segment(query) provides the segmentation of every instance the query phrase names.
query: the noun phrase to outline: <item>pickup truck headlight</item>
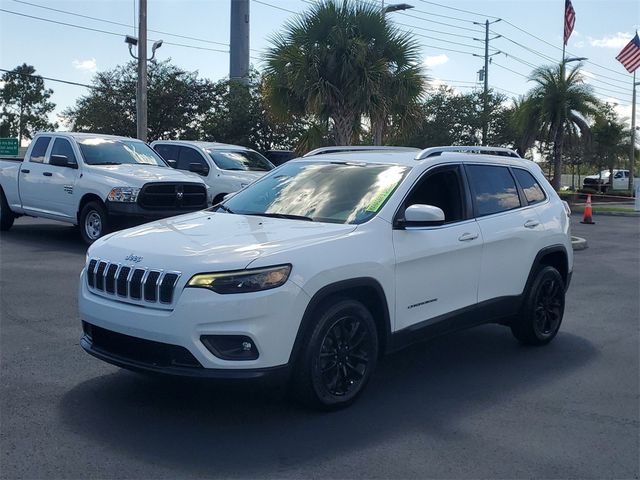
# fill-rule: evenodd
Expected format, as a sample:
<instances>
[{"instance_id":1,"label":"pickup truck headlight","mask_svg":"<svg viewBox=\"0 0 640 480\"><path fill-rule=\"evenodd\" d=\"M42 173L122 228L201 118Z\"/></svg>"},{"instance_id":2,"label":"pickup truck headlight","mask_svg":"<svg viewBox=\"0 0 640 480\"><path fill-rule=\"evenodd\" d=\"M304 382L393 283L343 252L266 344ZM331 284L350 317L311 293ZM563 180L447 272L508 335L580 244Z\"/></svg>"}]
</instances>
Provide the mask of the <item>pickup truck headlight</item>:
<instances>
[{"instance_id":1,"label":"pickup truck headlight","mask_svg":"<svg viewBox=\"0 0 640 480\"><path fill-rule=\"evenodd\" d=\"M276 266L256 269L216 273L203 273L194 275L187 284L187 287L200 288L206 288L220 294L248 293L276 288L284 284L288 279L291 269L291 265Z\"/></svg>"},{"instance_id":2,"label":"pickup truck headlight","mask_svg":"<svg viewBox=\"0 0 640 480\"><path fill-rule=\"evenodd\" d=\"M133 203L137 201L137 198L141 188L133 187L114 187L108 195L108 200L115 202L126 202Z\"/></svg>"}]
</instances>

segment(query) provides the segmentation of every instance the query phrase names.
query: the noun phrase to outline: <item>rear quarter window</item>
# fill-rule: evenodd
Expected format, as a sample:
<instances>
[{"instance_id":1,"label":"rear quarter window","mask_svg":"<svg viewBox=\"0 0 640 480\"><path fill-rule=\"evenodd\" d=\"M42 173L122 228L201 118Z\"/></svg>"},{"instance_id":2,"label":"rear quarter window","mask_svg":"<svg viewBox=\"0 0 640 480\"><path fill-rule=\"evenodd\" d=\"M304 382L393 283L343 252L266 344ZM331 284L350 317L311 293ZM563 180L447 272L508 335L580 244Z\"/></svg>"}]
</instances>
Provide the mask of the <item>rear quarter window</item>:
<instances>
[{"instance_id":1,"label":"rear quarter window","mask_svg":"<svg viewBox=\"0 0 640 480\"><path fill-rule=\"evenodd\" d=\"M514 174L524 193L526 199L529 205L539 203L545 200L546 196L543 189L531 173L525 170L517 168L513 169Z\"/></svg>"}]
</instances>

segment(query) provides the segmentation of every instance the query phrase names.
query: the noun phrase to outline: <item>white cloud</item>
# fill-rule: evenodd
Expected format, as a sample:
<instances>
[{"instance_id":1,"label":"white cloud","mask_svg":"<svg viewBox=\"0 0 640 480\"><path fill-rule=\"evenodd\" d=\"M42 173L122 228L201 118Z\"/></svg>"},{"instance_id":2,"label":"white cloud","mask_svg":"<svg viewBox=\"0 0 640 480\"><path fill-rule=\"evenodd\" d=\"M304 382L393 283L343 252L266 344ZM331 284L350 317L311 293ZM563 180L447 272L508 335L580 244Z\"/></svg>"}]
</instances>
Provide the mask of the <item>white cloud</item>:
<instances>
[{"instance_id":1,"label":"white cloud","mask_svg":"<svg viewBox=\"0 0 640 480\"><path fill-rule=\"evenodd\" d=\"M584 48L585 44L585 42L583 41L575 41L577 42L573 42L572 47L576 49Z\"/></svg>"},{"instance_id":2,"label":"white cloud","mask_svg":"<svg viewBox=\"0 0 640 480\"><path fill-rule=\"evenodd\" d=\"M620 49L626 45L633 37L632 33L622 32L618 32L615 34L606 35L601 38L595 38L589 37L589 42L591 46L605 48L611 48Z\"/></svg>"},{"instance_id":3,"label":"white cloud","mask_svg":"<svg viewBox=\"0 0 640 480\"><path fill-rule=\"evenodd\" d=\"M448 56L445 54L440 54L438 55L425 57L423 64L428 67L433 67L447 63L449 60Z\"/></svg>"},{"instance_id":4,"label":"white cloud","mask_svg":"<svg viewBox=\"0 0 640 480\"><path fill-rule=\"evenodd\" d=\"M97 64L95 58L84 60L73 60L72 64L76 69L93 73L95 73L97 69Z\"/></svg>"}]
</instances>

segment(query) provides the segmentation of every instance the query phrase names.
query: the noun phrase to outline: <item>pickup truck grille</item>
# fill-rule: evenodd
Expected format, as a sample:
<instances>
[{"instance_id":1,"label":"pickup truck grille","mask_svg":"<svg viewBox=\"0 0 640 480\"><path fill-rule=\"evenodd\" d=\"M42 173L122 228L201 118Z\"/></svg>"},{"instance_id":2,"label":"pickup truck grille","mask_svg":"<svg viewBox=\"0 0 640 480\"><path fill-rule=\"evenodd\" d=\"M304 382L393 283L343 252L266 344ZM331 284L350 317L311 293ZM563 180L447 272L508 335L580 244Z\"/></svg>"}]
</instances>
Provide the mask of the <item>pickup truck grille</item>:
<instances>
[{"instance_id":1,"label":"pickup truck grille","mask_svg":"<svg viewBox=\"0 0 640 480\"><path fill-rule=\"evenodd\" d=\"M203 209L207 207L207 199L206 188L204 185L195 183L148 183L143 186L138 196L138 202L141 207L149 209L162 209L191 210Z\"/></svg>"},{"instance_id":2,"label":"pickup truck grille","mask_svg":"<svg viewBox=\"0 0 640 480\"><path fill-rule=\"evenodd\" d=\"M604 179L600 180L597 178L586 178L582 181L584 185L596 185L608 183L607 179Z\"/></svg>"},{"instance_id":3,"label":"pickup truck grille","mask_svg":"<svg viewBox=\"0 0 640 480\"><path fill-rule=\"evenodd\" d=\"M87 267L86 278L88 287L96 293L105 294L116 299L138 303L150 303L170 305L173 301L176 284L181 274L177 272L121 265L98 259L91 259Z\"/></svg>"}]
</instances>

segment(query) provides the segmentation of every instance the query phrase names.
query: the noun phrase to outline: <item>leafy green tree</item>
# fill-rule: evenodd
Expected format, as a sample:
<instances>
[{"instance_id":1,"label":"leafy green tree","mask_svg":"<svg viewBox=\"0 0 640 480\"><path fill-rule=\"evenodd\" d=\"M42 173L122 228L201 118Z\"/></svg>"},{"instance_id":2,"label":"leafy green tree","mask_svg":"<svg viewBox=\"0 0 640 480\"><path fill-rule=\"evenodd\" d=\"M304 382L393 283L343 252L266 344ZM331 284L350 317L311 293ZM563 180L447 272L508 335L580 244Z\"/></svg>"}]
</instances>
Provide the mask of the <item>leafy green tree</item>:
<instances>
[{"instance_id":1,"label":"leafy green tree","mask_svg":"<svg viewBox=\"0 0 640 480\"><path fill-rule=\"evenodd\" d=\"M302 117L314 117L320 126L329 120L334 143L349 145L354 141L363 115L369 115L374 126L376 140L380 140L386 118L399 103L410 103L421 94L422 77L418 65L418 48L416 43L389 23L377 5L346 0L329 0L313 5L308 12L288 22L283 31L272 39L273 46L266 55L265 82L266 97L274 112L280 119L295 115ZM397 99L389 98L395 88Z\"/></svg>"},{"instance_id":2,"label":"leafy green tree","mask_svg":"<svg viewBox=\"0 0 640 480\"><path fill-rule=\"evenodd\" d=\"M184 71L167 60L162 62L150 62L148 72L148 136L150 140L161 138L165 139L186 138L197 139L203 137L201 126L207 114L221 94L221 86L207 80L198 78L197 73ZM137 77L135 61L109 71L97 73L93 81L93 88L88 94L77 100L76 105L63 111L63 117L73 130L136 137L136 89Z\"/></svg>"},{"instance_id":3,"label":"leafy green tree","mask_svg":"<svg viewBox=\"0 0 640 480\"><path fill-rule=\"evenodd\" d=\"M552 184L557 190L560 186L562 167L562 159L563 143L566 136L589 135L589 120L595 116L601 107L599 100L594 95L590 86L584 83L580 70L580 64L567 72L565 64L554 66L545 66L535 69L529 79L537 84L527 95L525 101L524 118L529 118L526 122L529 130L525 133L530 136L534 131L539 141L549 141L553 143L553 173Z\"/></svg>"},{"instance_id":4,"label":"leafy green tree","mask_svg":"<svg viewBox=\"0 0 640 480\"><path fill-rule=\"evenodd\" d=\"M593 163L598 166L598 171L601 171L603 166L609 169L611 173L619 164L628 162L628 157L630 146L630 131L619 118L611 106L605 105L596 117L593 125L591 129L593 144ZM613 182L613 175L610 175L610 182Z\"/></svg>"},{"instance_id":5,"label":"leafy green tree","mask_svg":"<svg viewBox=\"0 0 640 480\"><path fill-rule=\"evenodd\" d=\"M50 99L54 91L45 87L43 78L35 74L35 68L25 63L2 75L1 79L3 86L0 92L1 107L0 120L0 129L2 136L17 136L21 145L23 139L30 140L37 131L44 130L53 130L57 129L57 124L49 121L49 116L56 106Z\"/></svg>"}]
</instances>

